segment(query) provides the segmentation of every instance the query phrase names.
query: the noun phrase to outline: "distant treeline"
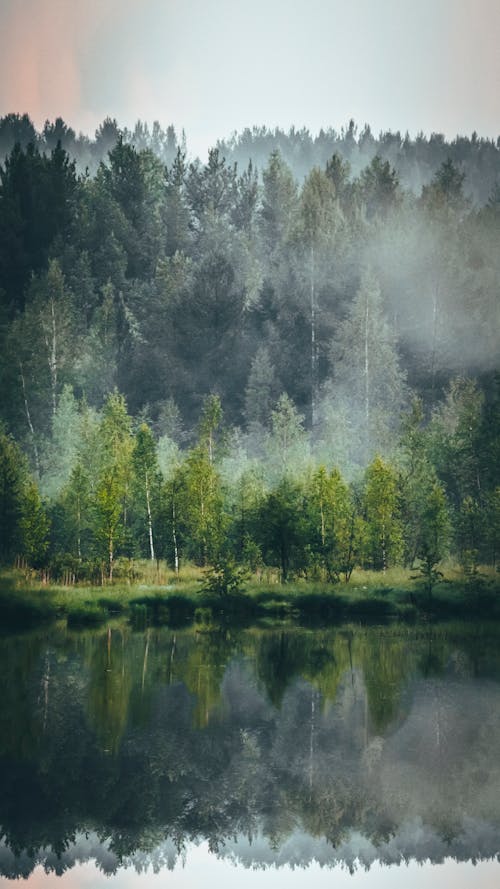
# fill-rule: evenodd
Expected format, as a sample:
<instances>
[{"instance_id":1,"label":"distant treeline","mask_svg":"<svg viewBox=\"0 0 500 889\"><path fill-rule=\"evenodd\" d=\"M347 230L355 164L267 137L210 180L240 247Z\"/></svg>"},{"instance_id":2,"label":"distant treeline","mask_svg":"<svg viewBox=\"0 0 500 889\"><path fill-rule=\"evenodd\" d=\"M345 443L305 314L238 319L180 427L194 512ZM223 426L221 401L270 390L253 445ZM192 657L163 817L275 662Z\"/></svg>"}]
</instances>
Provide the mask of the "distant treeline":
<instances>
[{"instance_id":1,"label":"distant treeline","mask_svg":"<svg viewBox=\"0 0 500 889\"><path fill-rule=\"evenodd\" d=\"M2 558L20 557L34 564L68 555L79 565L94 558L110 573L117 553L161 555L214 562L228 546L231 559L279 565L282 573L316 570L332 578L350 572L327 554L327 526L339 505L320 515L320 545L307 520L315 487L343 491L353 544L348 562L382 567L400 559L424 559L420 532L404 530L413 519L408 479L416 472L439 526L433 556L451 547L468 565L497 560L499 436L497 371L499 346L500 196L497 144L474 137L448 145L438 138L398 141L427 159L427 183L415 193L399 161L385 159L381 143L351 128L339 136L330 133L332 154L308 171L300 185L284 157L295 144L321 144L306 133L274 134L282 151L272 150L259 174L253 161L242 169L226 158L245 145L267 145L269 133L256 130L210 152L207 164L189 161L173 130L138 125L134 133L120 131L114 121L104 121L93 143L76 137L60 119L37 134L28 118L11 115L0 121L0 146L8 152L0 171L0 370L2 437ZM388 473L393 500L382 522L378 550L365 540L372 519L367 501L370 473ZM216 456L200 429L219 428L225 414L225 450ZM420 454L402 458L410 421L427 443ZM257 491L238 531L236 512L247 496L237 492L254 477ZM77 172L75 146L85 142L94 159L93 172ZM480 166L485 195L474 205L466 193ZM258 534L273 523L262 508L280 514L273 544ZM173 489L153 496L153 477ZM283 527L282 506L301 526ZM427 556L428 573L437 561Z\"/></svg>"},{"instance_id":2,"label":"distant treeline","mask_svg":"<svg viewBox=\"0 0 500 889\"><path fill-rule=\"evenodd\" d=\"M305 127L292 127L287 131L278 127L254 126L217 141L216 147L229 164L237 163L244 170L250 161L261 171L266 167L273 151L279 150L297 180L302 181L314 166L324 167L334 153L349 161L353 175L358 175L377 155L395 167L403 187L419 193L424 185L429 184L441 164L449 158L466 174L465 192L478 204L486 203L499 180L500 162L500 135L495 139L480 137L475 131L471 136L459 135L449 141L440 133L425 134L421 132L414 137L396 130L374 134L367 123L361 128L351 119L340 131L325 126L315 136ZM133 129L121 128L116 119L107 117L96 130L93 138L77 132L61 118L46 122L41 131L37 131L28 115L12 113L0 118L0 159L5 158L17 142L24 148L31 142L42 152L50 154L58 142L76 163L78 171L94 173L120 137L138 151L148 149L165 164L172 164L179 147L184 153L189 150L184 131L179 135L172 124L164 128L157 120L151 125L139 119Z\"/></svg>"}]
</instances>

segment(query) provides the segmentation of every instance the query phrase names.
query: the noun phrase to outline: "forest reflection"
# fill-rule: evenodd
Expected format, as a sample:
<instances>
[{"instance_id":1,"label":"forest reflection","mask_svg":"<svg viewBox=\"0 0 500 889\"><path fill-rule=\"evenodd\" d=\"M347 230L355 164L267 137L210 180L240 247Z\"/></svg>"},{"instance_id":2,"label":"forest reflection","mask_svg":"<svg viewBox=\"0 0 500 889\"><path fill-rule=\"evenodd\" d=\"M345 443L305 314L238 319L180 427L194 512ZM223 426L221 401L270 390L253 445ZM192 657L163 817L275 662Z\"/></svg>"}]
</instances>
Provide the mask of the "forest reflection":
<instances>
[{"instance_id":1,"label":"forest reflection","mask_svg":"<svg viewBox=\"0 0 500 889\"><path fill-rule=\"evenodd\" d=\"M326 630L276 629L193 631L149 628L145 633L117 626L95 632L71 633L65 628L0 638L0 668L4 680L0 721L0 872L7 877L28 876L38 864L59 874L81 861L95 860L104 873L114 873L120 866L172 868L190 844L207 841L211 851L245 866L326 864L352 866L451 857L464 861L498 856L500 819L500 629L457 624L419 627L346 627Z\"/></svg>"}]
</instances>

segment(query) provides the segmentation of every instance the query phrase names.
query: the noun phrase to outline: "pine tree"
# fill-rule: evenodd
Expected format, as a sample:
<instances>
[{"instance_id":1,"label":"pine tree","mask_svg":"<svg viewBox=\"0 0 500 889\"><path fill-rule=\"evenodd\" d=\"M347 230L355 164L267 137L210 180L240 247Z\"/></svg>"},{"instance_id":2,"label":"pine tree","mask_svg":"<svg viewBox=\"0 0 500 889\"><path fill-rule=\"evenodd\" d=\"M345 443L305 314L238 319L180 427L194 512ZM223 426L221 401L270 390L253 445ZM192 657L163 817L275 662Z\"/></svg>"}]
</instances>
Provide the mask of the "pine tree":
<instances>
[{"instance_id":1,"label":"pine tree","mask_svg":"<svg viewBox=\"0 0 500 889\"><path fill-rule=\"evenodd\" d=\"M291 172L278 151L273 151L266 168L263 172L263 190L262 205L260 217L260 229L265 250L273 257L276 253L286 242L295 223L298 210L298 202L297 187Z\"/></svg>"},{"instance_id":2,"label":"pine tree","mask_svg":"<svg viewBox=\"0 0 500 889\"><path fill-rule=\"evenodd\" d=\"M444 558L448 551L450 535L450 522L444 487L436 480L430 482L422 492L422 497L420 515L420 531L416 554L417 558L421 560L420 573L424 579L429 597L431 596L433 587L442 575L437 569L437 565Z\"/></svg>"},{"instance_id":3,"label":"pine tree","mask_svg":"<svg viewBox=\"0 0 500 889\"><path fill-rule=\"evenodd\" d=\"M27 479L23 487L20 509L20 518L19 523L21 543L20 555L25 559L30 567L39 568L43 566L48 548L50 523L36 484L32 479Z\"/></svg>"},{"instance_id":4,"label":"pine tree","mask_svg":"<svg viewBox=\"0 0 500 889\"><path fill-rule=\"evenodd\" d=\"M165 183L165 199L162 211L162 217L165 228L165 253L167 257L172 257L178 252L187 253L191 241L190 222L190 215L185 193L185 182L187 171L185 154L178 148L176 156L170 168L166 170Z\"/></svg>"},{"instance_id":5,"label":"pine tree","mask_svg":"<svg viewBox=\"0 0 500 889\"><path fill-rule=\"evenodd\" d=\"M284 476L266 498L260 510L258 540L267 563L279 566L281 581L286 583L292 570L305 569L307 562L306 551L307 530L304 506L304 496L301 486L289 476Z\"/></svg>"},{"instance_id":6,"label":"pine tree","mask_svg":"<svg viewBox=\"0 0 500 889\"><path fill-rule=\"evenodd\" d=\"M276 401L275 394L276 383L274 367L271 362L268 347L260 346L257 351L252 362L245 394L245 417L249 434L261 434L270 427L272 408Z\"/></svg>"},{"instance_id":7,"label":"pine tree","mask_svg":"<svg viewBox=\"0 0 500 889\"><path fill-rule=\"evenodd\" d=\"M25 459L15 441L0 426L0 564L5 564L14 559L16 555L20 554L22 548L20 523L24 476L27 472Z\"/></svg>"}]
</instances>

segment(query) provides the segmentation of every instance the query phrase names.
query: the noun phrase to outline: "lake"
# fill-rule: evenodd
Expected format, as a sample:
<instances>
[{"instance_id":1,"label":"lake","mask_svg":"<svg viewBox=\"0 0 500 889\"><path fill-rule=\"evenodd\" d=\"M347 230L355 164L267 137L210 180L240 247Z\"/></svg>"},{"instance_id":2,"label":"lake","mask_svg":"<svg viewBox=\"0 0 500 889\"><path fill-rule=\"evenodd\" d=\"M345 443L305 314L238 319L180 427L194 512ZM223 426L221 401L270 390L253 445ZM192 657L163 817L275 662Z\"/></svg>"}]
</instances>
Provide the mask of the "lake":
<instances>
[{"instance_id":1,"label":"lake","mask_svg":"<svg viewBox=\"0 0 500 889\"><path fill-rule=\"evenodd\" d=\"M220 885L248 887L302 887L313 879L317 886L398 887L403 877L406 887L498 887L500 876L500 626L456 623L438 625L328 628L192 629L151 628L142 632L117 624L93 631L70 631L62 624L32 633L0 636L2 699L0 718L0 886L23 877L28 887L115 887Z\"/></svg>"}]
</instances>

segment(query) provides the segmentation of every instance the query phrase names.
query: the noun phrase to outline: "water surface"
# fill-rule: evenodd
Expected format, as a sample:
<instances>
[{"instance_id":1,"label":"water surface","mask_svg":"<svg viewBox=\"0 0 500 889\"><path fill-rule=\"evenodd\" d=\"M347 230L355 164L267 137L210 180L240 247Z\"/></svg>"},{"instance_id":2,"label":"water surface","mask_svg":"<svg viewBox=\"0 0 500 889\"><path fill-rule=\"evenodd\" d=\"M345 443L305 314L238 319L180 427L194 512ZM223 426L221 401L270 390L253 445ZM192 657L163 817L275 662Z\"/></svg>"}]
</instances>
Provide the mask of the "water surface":
<instances>
[{"instance_id":1,"label":"water surface","mask_svg":"<svg viewBox=\"0 0 500 889\"><path fill-rule=\"evenodd\" d=\"M499 886L500 880L500 630L494 626L454 625L432 627L352 627L310 631L295 629L212 631L153 629L141 633L119 626L75 634L64 628L0 638L3 697L0 713L0 884L29 876L29 886L152 886L163 877L174 887L201 885L209 879L218 885L291 886L313 879L318 885L391 886L403 878L406 886Z\"/></svg>"}]
</instances>

